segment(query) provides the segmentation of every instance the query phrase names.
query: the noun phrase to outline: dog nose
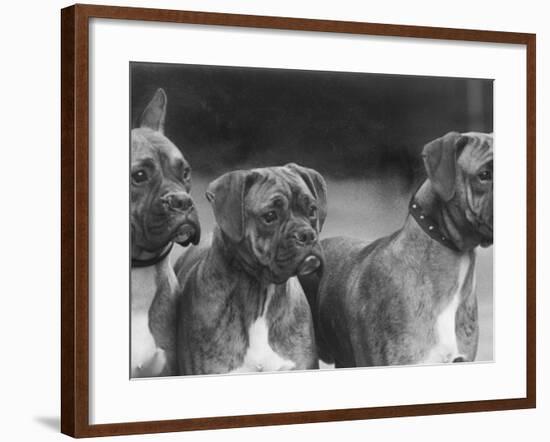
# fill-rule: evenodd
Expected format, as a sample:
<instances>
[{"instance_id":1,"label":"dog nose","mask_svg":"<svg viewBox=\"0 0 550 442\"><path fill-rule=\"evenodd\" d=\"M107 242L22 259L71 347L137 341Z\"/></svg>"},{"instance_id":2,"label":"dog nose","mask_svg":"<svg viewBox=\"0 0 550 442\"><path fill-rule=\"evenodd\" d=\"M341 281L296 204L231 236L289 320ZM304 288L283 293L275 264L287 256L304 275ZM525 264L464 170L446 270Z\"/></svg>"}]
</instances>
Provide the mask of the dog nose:
<instances>
[{"instance_id":1,"label":"dog nose","mask_svg":"<svg viewBox=\"0 0 550 442\"><path fill-rule=\"evenodd\" d=\"M193 205L193 201L187 193L180 192L178 193L171 193L164 195L161 199L167 206L170 210L183 212L189 210Z\"/></svg>"},{"instance_id":2,"label":"dog nose","mask_svg":"<svg viewBox=\"0 0 550 442\"><path fill-rule=\"evenodd\" d=\"M292 235L297 242L302 245L311 245L317 238L316 232L314 230L310 229L304 229L296 232Z\"/></svg>"}]
</instances>

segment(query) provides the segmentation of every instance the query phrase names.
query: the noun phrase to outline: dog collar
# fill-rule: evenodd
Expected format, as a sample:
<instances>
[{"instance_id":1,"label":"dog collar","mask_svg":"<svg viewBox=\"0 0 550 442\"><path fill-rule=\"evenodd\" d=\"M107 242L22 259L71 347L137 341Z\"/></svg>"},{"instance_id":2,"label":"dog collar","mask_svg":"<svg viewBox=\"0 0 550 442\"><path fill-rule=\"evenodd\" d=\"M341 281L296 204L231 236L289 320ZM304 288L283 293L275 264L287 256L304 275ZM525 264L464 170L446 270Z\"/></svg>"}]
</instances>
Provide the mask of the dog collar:
<instances>
[{"instance_id":1,"label":"dog collar","mask_svg":"<svg viewBox=\"0 0 550 442\"><path fill-rule=\"evenodd\" d=\"M171 251L173 247L173 243L171 243L161 254L155 257L149 259L143 260L132 258L132 268L140 268L152 266L162 261L168 256Z\"/></svg>"},{"instance_id":2,"label":"dog collar","mask_svg":"<svg viewBox=\"0 0 550 442\"><path fill-rule=\"evenodd\" d=\"M447 248L456 252L460 252L457 246L447 237L443 234L436 221L425 213L417 200L413 197L409 205L409 212L413 217L417 223L427 235Z\"/></svg>"}]
</instances>

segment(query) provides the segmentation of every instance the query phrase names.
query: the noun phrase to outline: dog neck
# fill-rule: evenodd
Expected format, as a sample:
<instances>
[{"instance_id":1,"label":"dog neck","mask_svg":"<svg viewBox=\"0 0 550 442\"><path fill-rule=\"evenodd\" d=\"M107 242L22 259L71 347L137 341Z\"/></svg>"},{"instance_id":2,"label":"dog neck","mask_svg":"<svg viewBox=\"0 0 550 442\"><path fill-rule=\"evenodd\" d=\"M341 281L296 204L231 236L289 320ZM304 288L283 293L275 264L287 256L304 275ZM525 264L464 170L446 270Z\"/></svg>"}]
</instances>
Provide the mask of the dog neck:
<instances>
[{"instance_id":1,"label":"dog neck","mask_svg":"<svg viewBox=\"0 0 550 442\"><path fill-rule=\"evenodd\" d=\"M255 280L263 286L275 283L270 277L270 272L269 268L260 263L253 255L244 242L236 243L232 241L218 228L216 228L213 235L212 245L212 249L217 250L221 255L224 262L230 267L232 271L245 274L249 278Z\"/></svg>"},{"instance_id":2,"label":"dog neck","mask_svg":"<svg viewBox=\"0 0 550 442\"><path fill-rule=\"evenodd\" d=\"M443 240L436 240L444 246L446 241L449 249L459 253L466 253L480 245L481 239L479 234L471 223L467 219L464 213L464 209L459 207L455 202L454 198L445 203L434 190L428 180L423 183L414 196L414 201L419 205L423 215L434 221L436 225L435 227L442 235ZM425 226L420 226L423 230Z\"/></svg>"},{"instance_id":3,"label":"dog neck","mask_svg":"<svg viewBox=\"0 0 550 442\"><path fill-rule=\"evenodd\" d=\"M147 267L152 266L161 262L165 260L169 255L171 251L173 246L172 242L169 243L159 251L151 252L147 251L143 249L139 249L137 246L133 246L132 253L132 268L141 267Z\"/></svg>"},{"instance_id":4,"label":"dog neck","mask_svg":"<svg viewBox=\"0 0 550 442\"><path fill-rule=\"evenodd\" d=\"M287 283L277 284L273 282L265 276L265 271L258 265L245 258L243 251L239 251L239 247L227 239L220 229L216 228L213 235L212 243L206 258L208 265L204 266L201 279L209 283L220 280L219 273L224 273L223 285L210 291L216 293L217 303L221 293L238 299L248 319L254 319L263 313L270 293L279 296L285 289Z\"/></svg>"}]
</instances>

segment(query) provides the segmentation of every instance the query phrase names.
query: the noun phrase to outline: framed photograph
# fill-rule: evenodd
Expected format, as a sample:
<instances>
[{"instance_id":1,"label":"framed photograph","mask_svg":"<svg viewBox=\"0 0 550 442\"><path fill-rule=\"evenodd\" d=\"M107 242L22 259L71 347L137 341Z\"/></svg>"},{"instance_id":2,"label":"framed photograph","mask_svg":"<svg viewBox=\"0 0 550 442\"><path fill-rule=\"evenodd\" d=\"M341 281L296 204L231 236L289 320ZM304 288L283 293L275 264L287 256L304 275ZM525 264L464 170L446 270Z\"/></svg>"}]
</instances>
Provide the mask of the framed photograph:
<instances>
[{"instance_id":1,"label":"framed photograph","mask_svg":"<svg viewBox=\"0 0 550 442\"><path fill-rule=\"evenodd\" d=\"M535 171L535 34L102 6L75 5L62 10L62 390L61 429L66 435L85 437L531 408L536 406Z\"/></svg>"}]
</instances>

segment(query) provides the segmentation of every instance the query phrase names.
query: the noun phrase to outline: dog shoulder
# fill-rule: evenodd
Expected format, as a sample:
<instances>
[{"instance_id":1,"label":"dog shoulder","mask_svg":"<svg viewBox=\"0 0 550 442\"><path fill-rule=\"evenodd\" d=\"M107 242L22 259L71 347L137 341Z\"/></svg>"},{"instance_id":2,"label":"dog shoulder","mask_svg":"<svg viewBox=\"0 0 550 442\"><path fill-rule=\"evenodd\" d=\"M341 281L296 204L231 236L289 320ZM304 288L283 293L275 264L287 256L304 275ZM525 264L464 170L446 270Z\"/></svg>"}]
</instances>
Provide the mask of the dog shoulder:
<instances>
[{"instance_id":1,"label":"dog shoulder","mask_svg":"<svg viewBox=\"0 0 550 442\"><path fill-rule=\"evenodd\" d=\"M173 266L174 267L174 271L181 286L183 286L187 278L190 274L192 269L198 262L202 260L208 251L208 247L204 246L189 246L178 256Z\"/></svg>"}]
</instances>

